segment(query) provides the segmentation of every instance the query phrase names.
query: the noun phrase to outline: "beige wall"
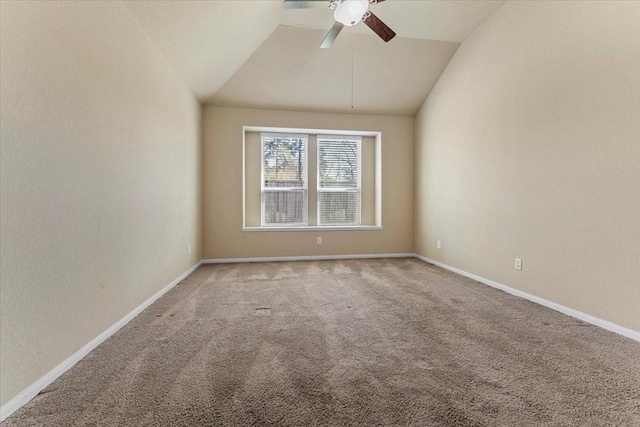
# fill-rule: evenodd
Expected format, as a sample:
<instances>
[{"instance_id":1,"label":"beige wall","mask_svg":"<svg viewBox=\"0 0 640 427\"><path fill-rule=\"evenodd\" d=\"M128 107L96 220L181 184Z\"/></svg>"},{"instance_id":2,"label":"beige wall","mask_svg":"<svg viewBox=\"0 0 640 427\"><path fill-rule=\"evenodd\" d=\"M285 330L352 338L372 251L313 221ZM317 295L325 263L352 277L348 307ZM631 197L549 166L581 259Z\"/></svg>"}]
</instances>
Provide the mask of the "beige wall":
<instances>
[{"instance_id":1,"label":"beige wall","mask_svg":"<svg viewBox=\"0 0 640 427\"><path fill-rule=\"evenodd\" d=\"M200 106L121 2L1 2L1 134L0 227L1 242L0 401L4 404L200 260Z\"/></svg>"},{"instance_id":2,"label":"beige wall","mask_svg":"<svg viewBox=\"0 0 640 427\"><path fill-rule=\"evenodd\" d=\"M203 258L222 258L351 254L398 253L413 252L413 141L414 119L410 117L378 116L347 114L334 114L227 108L205 106L203 117ZM374 131L382 132L382 231L360 231L242 232L242 148L243 126L281 127L319 129ZM323 245L316 245L316 236L323 236Z\"/></svg>"},{"instance_id":3,"label":"beige wall","mask_svg":"<svg viewBox=\"0 0 640 427\"><path fill-rule=\"evenodd\" d=\"M425 256L640 332L640 64L640 2L509 2L462 44L416 118L416 251ZM516 271L513 266L515 257L523 258L523 272ZM435 249L437 239L442 240L442 250Z\"/></svg>"}]
</instances>

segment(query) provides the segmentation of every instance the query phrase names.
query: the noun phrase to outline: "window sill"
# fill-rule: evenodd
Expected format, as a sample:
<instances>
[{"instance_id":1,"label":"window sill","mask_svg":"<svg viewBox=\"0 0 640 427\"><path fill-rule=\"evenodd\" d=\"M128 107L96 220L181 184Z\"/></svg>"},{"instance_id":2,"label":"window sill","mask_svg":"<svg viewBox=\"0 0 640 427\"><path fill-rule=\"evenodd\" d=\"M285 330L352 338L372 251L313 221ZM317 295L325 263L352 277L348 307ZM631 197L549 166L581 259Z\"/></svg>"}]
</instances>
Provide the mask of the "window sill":
<instances>
[{"instance_id":1,"label":"window sill","mask_svg":"<svg viewBox=\"0 0 640 427\"><path fill-rule=\"evenodd\" d=\"M383 226L368 225L363 226L301 226L293 227L295 226L285 227L261 227L257 226L245 227L241 228L243 232L288 232L293 231L295 232L306 231L375 231L382 230Z\"/></svg>"}]
</instances>

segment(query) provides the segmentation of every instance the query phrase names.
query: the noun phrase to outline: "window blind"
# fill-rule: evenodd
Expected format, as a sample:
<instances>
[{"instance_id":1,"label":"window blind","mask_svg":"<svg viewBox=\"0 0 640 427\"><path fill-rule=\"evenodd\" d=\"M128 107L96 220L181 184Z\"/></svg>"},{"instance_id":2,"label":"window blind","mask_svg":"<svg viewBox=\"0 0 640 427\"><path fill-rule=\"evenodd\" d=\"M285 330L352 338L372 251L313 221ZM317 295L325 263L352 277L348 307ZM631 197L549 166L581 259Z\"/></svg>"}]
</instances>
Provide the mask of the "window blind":
<instances>
[{"instance_id":1,"label":"window blind","mask_svg":"<svg viewBox=\"0 0 640 427\"><path fill-rule=\"evenodd\" d=\"M306 150L308 137L304 135L287 135L261 134L262 146L262 226L306 225L307 221L307 161Z\"/></svg>"},{"instance_id":2,"label":"window blind","mask_svg":"<svg viewBox=\"0 0 640 427\"><path fill-rule=\"evenodd\" d=\"M361 138L345 137L334 137L318 136L317 144L318 148L318 225L360 225L361 221Z\"/></svg>"}]
</instances>

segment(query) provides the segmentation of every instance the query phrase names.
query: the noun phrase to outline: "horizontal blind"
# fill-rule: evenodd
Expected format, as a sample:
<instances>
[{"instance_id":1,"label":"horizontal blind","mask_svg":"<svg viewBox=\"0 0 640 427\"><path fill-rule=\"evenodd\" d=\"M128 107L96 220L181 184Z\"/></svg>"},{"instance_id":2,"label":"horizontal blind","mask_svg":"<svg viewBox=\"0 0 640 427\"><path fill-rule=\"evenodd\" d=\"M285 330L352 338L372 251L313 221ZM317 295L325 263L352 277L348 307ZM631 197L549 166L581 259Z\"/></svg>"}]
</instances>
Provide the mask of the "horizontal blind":
<instances>
[{"instance_id":1,"label":"horizontal blind","mask_svg":"<svg viewBox=\"0 0 640 427\"><path fill-rule=\"evenodd\" d=\"M307 135L284 135L262 134L262 226L295 225L305 225L307 216L307 173L306 169L307 161L306 151L307 147Z\"/></svg>"},{"instance_id":2,"label":"horizontal blind","mask_svg":"<svg viewBox=\"0 0 640 427\"><path fill-rule=\"evenodd\" d=\"M318 225L360 225L361 211L361 139L357 138L324 137L318 136Z\"/></svg>"},{"instance_id":3,"label":"horizontal blind","mask_svg":"<svg viewBox=\"0 0 640 427\"><path fill-rule=\"evenodd\" d=\"M302 190L268 190L263 193L264 215L264 225L283 225L304 224L304 220L306 212L306 191Z\"/></svg>"}]
</instances>

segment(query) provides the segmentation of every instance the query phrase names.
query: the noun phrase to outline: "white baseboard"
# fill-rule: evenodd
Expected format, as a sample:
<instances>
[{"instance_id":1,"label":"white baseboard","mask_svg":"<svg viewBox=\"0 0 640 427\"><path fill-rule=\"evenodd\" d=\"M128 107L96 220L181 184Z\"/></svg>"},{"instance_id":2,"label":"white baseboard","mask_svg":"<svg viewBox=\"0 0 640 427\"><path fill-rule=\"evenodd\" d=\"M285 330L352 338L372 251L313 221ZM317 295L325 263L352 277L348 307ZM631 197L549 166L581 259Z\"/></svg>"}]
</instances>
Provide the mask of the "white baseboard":
<instances>
[{"instance_id":1,"label":"white baseboard","mask_svg":"<svg viewBox=\"0 0 640 427\"><path fill-rule=\"evenodd\" d=\"M340 255L323 255L301 256L269 257L243 258L230 258L208 259L203 259L202 264L234 263L265 262L296 261L330 260L351 259L385 258L412 258L416 255L412 253L392 253L390 254L362 254Z\"/></svg>"},{"instance_id":2,"label":"white baseboard","mask_svg":"<svg viewBox=\"0 0 640 427\"><path fill-rule=\"evenodd\" d=\"M394 254L367 254L345 255L307 256L275 257L243 258L203 259L202 264L231 263L255 262L293 261L312 260L360 259L365 258L387 258L414 257L426 262L436 265L445 269L516 296L526 299L530 301L613 332L640 342L640 332L629 329L616 324L570 308L534 295L510 287L476 275L423 256L415 253L396 253Z\"/></svg>"},{"instance_id":3,"label":"white baseboard","mask_svg":"<svg viewBox=\"0 0 640 427\"><path fill-rule=\"evenodd\" d=\"M135 309L42 377L28 387L22 392L0 407L0 423L29 401L61 375L73 366L92 350L112 335L190 274L202 264L257 262L356 259L379 258L395 258L414 257L424 261L498 289L541 305L640 342L640 333L605 320L578 311L493 281L414 253L393 253L389 254L320 255L314 256L271 257L247 258L203 259Z\"/></svg>"},{"instance_id":4,"label":"white baseboard","mask_svg":"<svg viewBox=\"0 0 640 427\"><path fill-rule=\"evenodd\" d=\"M640 332L629 329L613 323L545 299L507 286L462 270L417 254L413 255L419 259L428 263L432 264L487 285L546 307L602 328L640 342Z\"/></svg>"},{"instance_id":5,"label":"white baseboard","mask_svg":"<svg viewBox=\"0 0 640 427\"><path fill-rule=\"evenodd\" d=\"M16 396L0 407L0 423L8 417L14 412L32 399L42 390L54 381L61 375L72 367L90 352L125 325L145 309L152 304L201 265L202 261L200 261L144 302L113 325L95 338L28 387Z\"/></svg>"}]
</instances>

